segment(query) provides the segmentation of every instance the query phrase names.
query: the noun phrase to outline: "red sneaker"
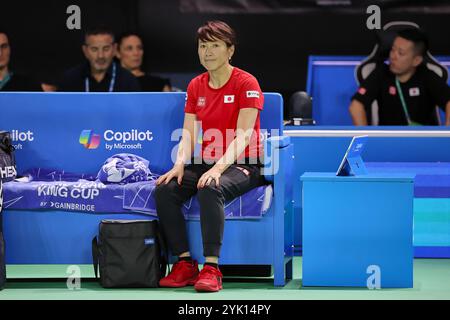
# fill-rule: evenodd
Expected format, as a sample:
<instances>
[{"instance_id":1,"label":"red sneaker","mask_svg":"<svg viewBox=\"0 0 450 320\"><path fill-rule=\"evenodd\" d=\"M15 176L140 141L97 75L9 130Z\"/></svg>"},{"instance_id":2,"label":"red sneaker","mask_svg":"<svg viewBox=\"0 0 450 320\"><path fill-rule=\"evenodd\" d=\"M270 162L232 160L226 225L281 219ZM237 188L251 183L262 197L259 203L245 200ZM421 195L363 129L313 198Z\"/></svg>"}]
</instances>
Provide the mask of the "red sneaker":
<instances>
[{"instance_id":1,"label":"red sneaker","mask_svg":"<svg viewBox=\"0 0 450 320\"><path fill-rule=\"evenodd\" d=\"M171 272L166 277L162 278L159 282L160 287L174 287L172 288L183 287L189 285L194 285L199 274L198 263L195 259L191 262L182 260L175 263L172 268Z\"/></svg>"},{"instance_id":2,"label":"red sneaker","mask_svg":"<svg viewBox=\"0 0 450 320\"><path fill-rule=\"evenodd\" d=\"M203 292L216 292L222 289L222 280L223 276L219 269L205 264L199 275L194 287L196 291Z\"/></svg>"}]
</instances>

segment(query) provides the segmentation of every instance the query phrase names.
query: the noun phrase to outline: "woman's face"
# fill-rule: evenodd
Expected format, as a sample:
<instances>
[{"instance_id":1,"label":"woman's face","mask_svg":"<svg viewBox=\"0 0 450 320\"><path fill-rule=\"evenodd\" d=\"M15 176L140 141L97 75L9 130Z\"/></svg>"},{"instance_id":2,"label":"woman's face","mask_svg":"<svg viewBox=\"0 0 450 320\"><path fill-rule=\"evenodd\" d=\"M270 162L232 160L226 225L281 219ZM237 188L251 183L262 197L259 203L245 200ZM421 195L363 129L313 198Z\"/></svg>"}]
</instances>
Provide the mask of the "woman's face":
<instances>
[{"instance_id":1,"label":"woman's face","mask_svg":"<svg viewBox=\"0 0 450 320\"><path fill-rule=\"evenodd\" d=\"M118 52L118 57L121 61L123 67L129 70L139 69L141 67L143 58L143 46L140 38L132 34L131 36L124 38L121 43Z\"/></svg>"},{"instance_id":2,"label":"woman's face","mask_svg":"<svg viewBox=\"0 0 450 320\"><path fill-rule=\"evenodd\" d=\"M204 66L207 71L215 71L219 69L225 65L228 65L231 58L234 52L234 46L228 47L226 43L222 40L215 39L214 41L203 41L199 40L198 47L198 52L200 63Z\"/></svg>"}]
</instances>

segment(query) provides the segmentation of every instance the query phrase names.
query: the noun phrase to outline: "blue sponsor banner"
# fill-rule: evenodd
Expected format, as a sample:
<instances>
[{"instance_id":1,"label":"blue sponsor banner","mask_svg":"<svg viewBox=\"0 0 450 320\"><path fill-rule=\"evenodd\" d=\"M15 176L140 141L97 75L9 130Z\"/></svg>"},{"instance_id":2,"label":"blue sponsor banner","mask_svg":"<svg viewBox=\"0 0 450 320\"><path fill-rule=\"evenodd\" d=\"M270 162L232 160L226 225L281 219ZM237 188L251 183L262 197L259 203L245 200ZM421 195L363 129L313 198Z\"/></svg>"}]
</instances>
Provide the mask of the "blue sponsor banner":
<instances>
[{"instance_id":1,"label":"blue sponsor banner","mask_svg":"<svg viewBox=\"0 0 450 320\"><path fill-rule=\"evenodd\" d=\"M150 167L158 173L171 168L171 151L178 141L171 141L172 130L183 127L185 93L141 93L129 94L117 93L113 94L97 93L84 94L80 93L1 93L0 98L2 109L2 116L0 120L0 128L11 132L16 151L17 165L19 173L35 167L52 168L81 173L96 173L107 158L118 153L133 153L150 160Z\"/></svg>"}]
</instances>

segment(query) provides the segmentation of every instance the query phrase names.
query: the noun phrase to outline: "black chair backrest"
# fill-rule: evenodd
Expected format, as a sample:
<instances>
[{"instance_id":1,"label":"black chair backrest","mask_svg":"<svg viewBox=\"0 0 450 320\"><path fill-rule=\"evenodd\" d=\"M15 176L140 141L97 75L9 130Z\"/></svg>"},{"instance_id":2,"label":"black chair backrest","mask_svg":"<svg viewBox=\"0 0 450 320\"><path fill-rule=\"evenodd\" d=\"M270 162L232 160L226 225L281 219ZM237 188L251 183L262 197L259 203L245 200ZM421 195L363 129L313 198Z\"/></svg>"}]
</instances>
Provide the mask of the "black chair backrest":
<instances>
[{"instance_id":1,"label":"black chair backrest","mask_svg":"<svg viewBox=\"0 0 450 320\"><path fill-rule=\"evenodd\" d=\"M306 92L302 91L298 91L293 93L289 100L289 113L290 119L297 118L312 119L312 100L310 96Z\"/></svg>"},{"instance_id":2,"label":"black chair backrest","mask_svg":"<svg viewBox=\"0 0 450 320\"><path fill-rule=\"evenodd\" d=\"M376 34L376 44L370 55L357 66L355 70L355 77L357 82L360 83L367 78L376 67L377 63L383 63L389 56L390 49L398 31L408 28L421 28L416 23L405 21L395 21L386 24L381 31ZM448 72L447 68L439 63L428 50L424 56L424 64L429 70L435 72L438 76L443 78L446 82L448 79Z\"/></svg>"}]
</instances>

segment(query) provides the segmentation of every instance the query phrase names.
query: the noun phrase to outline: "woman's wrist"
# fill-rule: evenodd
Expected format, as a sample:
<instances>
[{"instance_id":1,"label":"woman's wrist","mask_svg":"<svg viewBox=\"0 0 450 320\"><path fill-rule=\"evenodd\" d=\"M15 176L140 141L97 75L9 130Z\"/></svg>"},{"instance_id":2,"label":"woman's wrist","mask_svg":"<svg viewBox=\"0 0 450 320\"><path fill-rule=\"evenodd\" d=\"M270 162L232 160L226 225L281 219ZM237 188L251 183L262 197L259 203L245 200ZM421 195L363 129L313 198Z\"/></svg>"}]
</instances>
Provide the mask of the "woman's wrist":
<instances>
[{"instance_id":1,"label":"woman's wrist","mask_svg":"<svg viewBox=\"0 0 450 320\"><path fill-rule=\"evenodd\" d=\"M218 163L220 162L216 163L213 167L215 169L219 171L221 175L226 169L227 169L229 165L228 165L224 163Z\"/></svg>"},{"instance_id":2,"label":"woman's wrist","mask_svg":"<svg viewBox=\"0 0 450 320\"><path fill-rule=\"evenodd\" d=\"M174 168L179 167L184 167L184 163L185 165L184 161L180 160L177 160L174 164L173 168L174 166Z\"/></svg>"}]
</instances>

